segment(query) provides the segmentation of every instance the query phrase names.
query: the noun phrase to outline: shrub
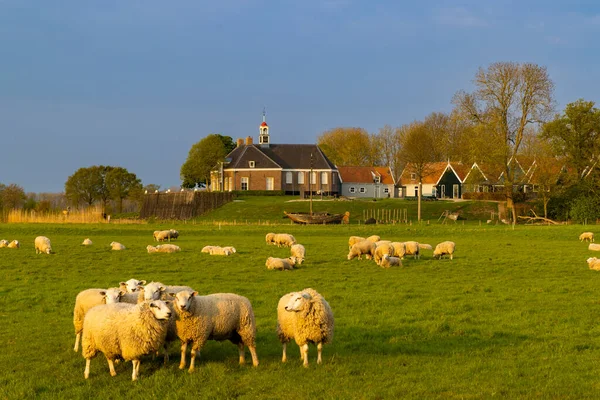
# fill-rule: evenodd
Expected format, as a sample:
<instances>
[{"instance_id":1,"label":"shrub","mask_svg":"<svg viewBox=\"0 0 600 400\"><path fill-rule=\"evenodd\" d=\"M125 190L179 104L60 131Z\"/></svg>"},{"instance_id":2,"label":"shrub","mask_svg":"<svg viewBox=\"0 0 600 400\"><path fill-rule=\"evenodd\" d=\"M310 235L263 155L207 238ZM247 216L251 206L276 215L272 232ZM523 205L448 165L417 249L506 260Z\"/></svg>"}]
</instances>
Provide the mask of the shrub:
<instances>
[{"instance_id":1,"label":"shrub","mask_svg":"<svg viewBox=\"0 0 600 400\"><path fill-rule=\"evenodd\" d=\"M600 217L600 202L597 197L587 196L583 196L575 199L571 202L570 211L570 216L572 220L579 222L584 222L588 220L595 220Z\"/></svg>"}]
</instances>

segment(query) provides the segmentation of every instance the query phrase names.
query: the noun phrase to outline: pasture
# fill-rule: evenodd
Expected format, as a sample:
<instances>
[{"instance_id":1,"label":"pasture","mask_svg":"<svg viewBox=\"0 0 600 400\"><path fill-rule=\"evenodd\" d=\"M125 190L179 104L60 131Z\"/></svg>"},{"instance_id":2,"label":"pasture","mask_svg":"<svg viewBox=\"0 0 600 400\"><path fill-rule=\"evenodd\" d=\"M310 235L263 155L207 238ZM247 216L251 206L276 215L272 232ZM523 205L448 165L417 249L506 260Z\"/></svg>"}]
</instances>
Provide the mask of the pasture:
<instances>
[{"instance_id":1,"label":"pasture","mask_svg":"<svg viewBox=\"0 0 600 400\"><path fill-rule=\"evenodd\" d=\"M599 398L600 392L598 361L600 357L600 318L599 272L589 270L585 260L594 255L578 238L579 234L596 226L489 226L476 224L430 225L327 226L168 224L140 225L86 225L0 224L0 239L19 239L21 249L0 249L0 399L39 398L73 398L264 399L297 398L302 399L493 398ZM117 364L117 377L110 377L106 361L101 354L92 360L90 379L82 378L86 360L73 350L74 339L72 314L76 293L90 287L113 287L130 278L192 286L201 293L233 292L248 297L253 304L258 330L257 348L260 364L256 369L249 364L238 366L237 348L232 343L209 341L200 354L194 375L178 369L179 342L170 344L171 362L164 368L161 357L142 359L139 382L131 382L131 362ZM281 364L281 347L275 334L277 302L282 295L308 287L316 289L328 300L335 314L334 343L323 347L323 365L316 365L316 347L309 348L309 368L302 367L296 343L288 345L289 362ZM458 244L454 260L433 260L431 250L424 250L421 260L405 259L403 267L384 270L371 261L346 260L348 236L373 234L399 241L414 240L432 245L450 239ZM264 265L267 256L286 257L290 250L266 245L263 237L270 231L291 233L307 248L307 261L294 271L268 271ZM152 243L152 231L165 228L179 229L180 254L147 254L145 247ZM51 238L55 255L35 254L32 242L39 233ZM199 253L204 245L233 245L238 253L227 257ZM113 239L126 245L127 251L111 252L108 245ZM90 248L79 245L88 236L94 243Z\"/></svg>"}]
</instances>

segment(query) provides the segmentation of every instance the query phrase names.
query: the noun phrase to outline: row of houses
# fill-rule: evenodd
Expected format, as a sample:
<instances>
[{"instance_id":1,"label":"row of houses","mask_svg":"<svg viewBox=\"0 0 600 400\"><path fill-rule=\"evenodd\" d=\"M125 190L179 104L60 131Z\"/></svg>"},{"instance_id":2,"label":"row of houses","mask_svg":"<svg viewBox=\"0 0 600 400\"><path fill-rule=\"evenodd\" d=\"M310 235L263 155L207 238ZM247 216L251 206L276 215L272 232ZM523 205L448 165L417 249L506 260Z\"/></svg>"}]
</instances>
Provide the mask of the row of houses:
<instances>
[{"instance_id":1,"label":"row of houses","mask_svg":"<svg viewBox=\"0 0 600 400\"><path fill-rule=\"evenodd\" d=\"M281 191L288 195L328 195L352 197L385 198L392 197L409 198L418 196L418 177L411 165L406 166L399 177L394 177L389 167L335 166L316 144L271 144L268 124L263 113L263 120L259 127L259 141L256 145L251 136L236 141L236 148L228 154L224 162L220 163L211 173L211 190L216 191ZM473 164L467 165L457 162L448 161L428 164L422 182L422 195L426 197L454 199L462 198L464 192L491 192L499 190L503 185L503 168L497 166ZM514 172L515 182L519 183L519 191L536 191L535 179L536 161L532 158L522 157L511 161L509 165Z\"/></svg>"}]
</instances>

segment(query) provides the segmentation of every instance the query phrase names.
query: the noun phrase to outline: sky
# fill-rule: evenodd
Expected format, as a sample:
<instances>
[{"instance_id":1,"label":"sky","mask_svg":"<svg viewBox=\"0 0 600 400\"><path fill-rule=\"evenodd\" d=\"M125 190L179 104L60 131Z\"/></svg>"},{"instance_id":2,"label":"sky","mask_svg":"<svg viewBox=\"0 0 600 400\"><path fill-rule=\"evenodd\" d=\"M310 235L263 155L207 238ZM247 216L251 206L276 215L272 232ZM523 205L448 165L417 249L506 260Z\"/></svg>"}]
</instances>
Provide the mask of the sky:
<instances>
[{"instance_id":1,"label":"sky","mask_svg":"<svg viewBox=\"0 0 600 400\"><path fill-rule=\"evenodd\" d=\"M272 143L314 143L323 132L338 127L361 127L374 134L385 125L398 126L421 119L433 112L450 112L454 93L461 90L472 91L476 71L498 61L531 62L546 67L555 87L556 112L561 112L567 104L580 98L600 102L600 1L503 0L407 1L395 0L112 0L92 1L70 0L0 0L0 184L18 183L27 192L63 192L66 180L79 168L100 165L121 166L136 174L144 184L158 184L164 189L181 185L180 170L192 145L213 132L237 138L253 136L256 143L264 108Z\"/></svg>"}]
</instances>

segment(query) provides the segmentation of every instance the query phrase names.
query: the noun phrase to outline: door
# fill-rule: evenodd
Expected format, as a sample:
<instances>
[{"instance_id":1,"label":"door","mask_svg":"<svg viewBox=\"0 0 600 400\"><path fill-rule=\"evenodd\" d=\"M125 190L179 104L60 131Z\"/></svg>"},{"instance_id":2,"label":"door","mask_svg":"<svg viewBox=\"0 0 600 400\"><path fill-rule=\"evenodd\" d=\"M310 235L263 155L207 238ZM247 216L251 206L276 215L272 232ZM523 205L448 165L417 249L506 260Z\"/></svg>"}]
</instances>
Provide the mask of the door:
<instances>
[{"instance_id":1,"label":"door","mask_svg":"<svg viewBox=\"0 0 600 400\"><path fill-rule=\"evenodd\" d=\"M453 198L459 198L459 186L458 184L454 184L453 187Z\"/></svg>"}]
</instances>

